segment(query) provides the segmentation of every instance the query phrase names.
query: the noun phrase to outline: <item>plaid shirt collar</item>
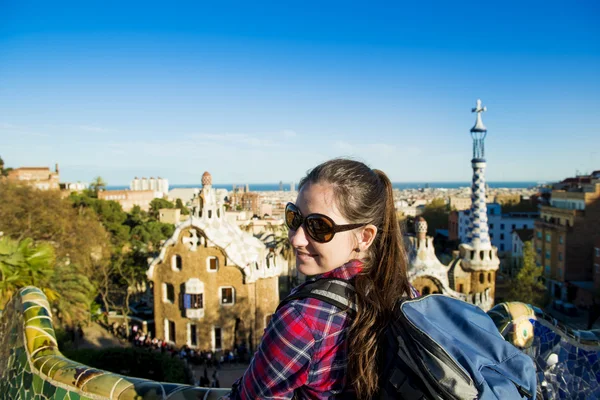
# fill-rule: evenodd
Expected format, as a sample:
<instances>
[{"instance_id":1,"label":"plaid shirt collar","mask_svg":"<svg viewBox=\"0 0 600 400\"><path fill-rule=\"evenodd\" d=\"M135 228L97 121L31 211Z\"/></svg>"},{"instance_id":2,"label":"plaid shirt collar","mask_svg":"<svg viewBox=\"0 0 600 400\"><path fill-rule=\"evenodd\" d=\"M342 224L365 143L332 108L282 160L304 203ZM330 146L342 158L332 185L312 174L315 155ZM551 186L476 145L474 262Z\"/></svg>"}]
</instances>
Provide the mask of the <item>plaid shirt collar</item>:
<instances>
[{"instance_id":1,"label":"plaid shirt collar","mask_svg":"<svg viewBox=\"0 0 600 400\"><path fill-rule=\"evenodd\" d=\"M326 278L334 278L346 280L349 280L353 278L361 272L363 268L363 262L357 259L349 260L346 264L332 270L319 275L312 276L306 281L315 281L319 279Z\"/></svg>"}]
</instances>

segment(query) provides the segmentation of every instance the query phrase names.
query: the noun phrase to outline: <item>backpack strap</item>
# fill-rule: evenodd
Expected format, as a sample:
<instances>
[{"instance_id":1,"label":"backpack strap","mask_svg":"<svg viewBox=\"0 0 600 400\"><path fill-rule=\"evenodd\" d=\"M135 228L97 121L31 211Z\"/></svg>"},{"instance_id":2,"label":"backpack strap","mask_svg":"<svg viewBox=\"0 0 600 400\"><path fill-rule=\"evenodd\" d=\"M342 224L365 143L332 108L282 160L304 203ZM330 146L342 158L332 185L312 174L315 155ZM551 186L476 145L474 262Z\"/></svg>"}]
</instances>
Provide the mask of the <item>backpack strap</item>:
<instances>
[{"instance_id":1,"label":"backpack strap","mask_svg":"<svg viewBox=\"0 0 600 400\"><path fill-rule=\"evenodd\" d=\"M355 293L354 287L350 281L334 278L323 278L306 284L287 297L277 306L277 311L292 300L307 298L315 298L321 300L353 315L356 313L357 307L354 299Z\"/></svg>"}]
</instances>

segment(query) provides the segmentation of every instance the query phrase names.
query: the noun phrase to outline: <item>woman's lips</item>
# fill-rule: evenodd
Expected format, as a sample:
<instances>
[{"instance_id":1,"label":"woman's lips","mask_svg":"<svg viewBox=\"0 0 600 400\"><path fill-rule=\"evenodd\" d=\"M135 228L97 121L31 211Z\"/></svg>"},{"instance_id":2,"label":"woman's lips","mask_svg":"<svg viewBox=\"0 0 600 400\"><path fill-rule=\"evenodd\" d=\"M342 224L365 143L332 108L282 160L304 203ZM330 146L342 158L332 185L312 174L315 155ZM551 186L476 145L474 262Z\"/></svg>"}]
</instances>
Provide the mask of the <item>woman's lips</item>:
<instances>
[{"instance_id":1,"label":"woman's lips","mask_svg":"<svg viewBox=\"0 0 600 400\"><path fill-rule=\"evenodd\" d=\"M304 252L297 251L297 253L296 254L298 259L302 261L307 261L312 260L314 259L316 255L312 255L308 253Z\"/></svg>"}]
</instances>

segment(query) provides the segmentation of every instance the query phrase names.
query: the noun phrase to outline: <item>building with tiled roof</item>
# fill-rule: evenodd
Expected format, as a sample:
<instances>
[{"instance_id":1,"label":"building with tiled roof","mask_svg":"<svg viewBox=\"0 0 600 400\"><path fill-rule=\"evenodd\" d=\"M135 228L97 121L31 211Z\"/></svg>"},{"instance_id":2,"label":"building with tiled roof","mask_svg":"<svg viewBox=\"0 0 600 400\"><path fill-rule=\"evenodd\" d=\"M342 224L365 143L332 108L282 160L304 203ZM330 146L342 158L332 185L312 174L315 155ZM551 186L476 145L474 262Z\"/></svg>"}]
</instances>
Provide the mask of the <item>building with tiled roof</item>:
<instances>
[{"instance_id":1,"label":"building with tiled roof","mask_svg":"<svg viewBox=\"0 0 600 400\"><path fill-rule=\"evenodd\" d=\"M231 349L236 345L245 344L255 348L270 317L279 302L279 276L288 269L285 259L269 248L259 239L245 232L225 218L222 199L212 187L212 177L207 172L202 177L203 187L192 200L190 218L178 225L172 237L163 245L157 258L151 261L147 275L154 287L154 314L157 336L177 346L187 345L193 348L219 350Z\"/></svg>"}]
</instances>

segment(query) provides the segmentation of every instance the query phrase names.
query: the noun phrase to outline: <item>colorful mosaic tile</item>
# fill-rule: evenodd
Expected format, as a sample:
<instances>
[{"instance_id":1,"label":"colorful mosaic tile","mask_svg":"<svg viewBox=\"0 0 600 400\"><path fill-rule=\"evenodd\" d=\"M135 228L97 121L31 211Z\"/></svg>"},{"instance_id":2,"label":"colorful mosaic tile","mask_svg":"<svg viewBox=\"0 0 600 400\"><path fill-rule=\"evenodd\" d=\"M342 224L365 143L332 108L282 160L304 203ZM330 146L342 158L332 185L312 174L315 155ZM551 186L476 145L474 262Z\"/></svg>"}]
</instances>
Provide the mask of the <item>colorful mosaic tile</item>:
<instances>
[{"instance_id":1,"label":"colorful mosaic tile","mask_svg":"<svg viewBox=\"0 0 600 400\"><path fill-rule=\"evenodd\" d=\"M191 386L157 382L124 376L88 367L68 359L61 354L57 346L49 305L43 293L36 288L29 287L22 290L7 306L0 320L0 400L11 399L84 400L108 399L112 400L155 399L185 400L192 399L216 399L227 393L227 389L196 388ZM539 399L600 399L600 331L579 331L571 329L540 310L521 303L501 303L488 312L506 339L520 348L534 360L537 367Z\"/></svg>"},{"instance_id":2,"label":"colorful mosaic tile","mask_svg":"<svg viewBox=\"0 0 600 400\"><path fill-rule=\"evenodd\" d=\"M128 377L91 368L65 358L59 351L52 323L50 307L44 294L37 288L29 287L23 289L7 305L0 320L0 400L31 399L62 400L87 400L108 399L112 400L155 399L216 399L229 391L226 389L212 389L158 382Z\"/></svg>"}]
</instances>

